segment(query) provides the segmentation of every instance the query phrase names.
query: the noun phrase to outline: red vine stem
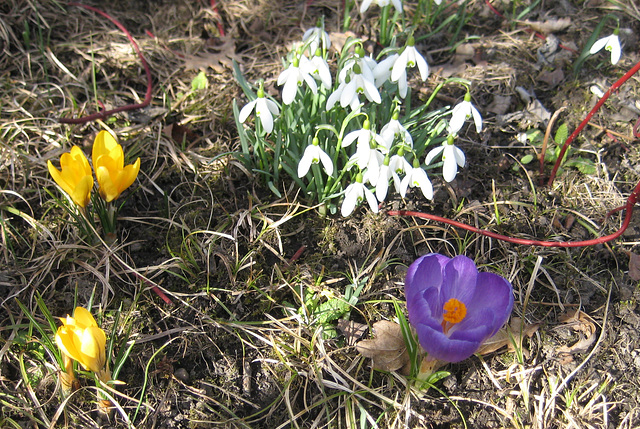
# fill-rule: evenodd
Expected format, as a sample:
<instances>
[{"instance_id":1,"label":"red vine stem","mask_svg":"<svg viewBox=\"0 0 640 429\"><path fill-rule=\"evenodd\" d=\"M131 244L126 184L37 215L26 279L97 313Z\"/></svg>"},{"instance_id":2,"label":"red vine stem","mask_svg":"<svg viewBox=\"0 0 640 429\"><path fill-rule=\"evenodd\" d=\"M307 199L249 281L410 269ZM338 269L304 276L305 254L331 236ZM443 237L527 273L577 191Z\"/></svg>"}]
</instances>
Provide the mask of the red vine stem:
<instances>
[{"instance_id":1,"label":"red vine stem","mask_svg":"<svg viewBox=\"0 0 640 429\"><path fill-rule=\"evenodd\" d=\"M594 115L600 108L614 91L617 91L620 86L621 86L636 73L640 70L640 62L639 62L621 78L611 86L598 102L574 131L566 140L559 154L548 181L548 187L552 185L559 167L566 151L576 137L589 122Z\"/></svg>"},{"instance_id":2,"label":"red vine stem","mask_svg":"<svg viewBox=\"0 0 640 429\"><path fill-rule=\"evenodd\" d=\"M70 6L77 6L95 12L109 20L121 30L126 36L132 45L137 54L140 59L145 71L147 78L147 88L144 100L141 104L132 104L115 108L111 110L103 111L87 116L79 118L60 118L58 122L72 124L79 124L100 119L104 119L109 116L119 112L133 110L146 107L150 104L152 95L152 83L151 72L149 67L137 44L127 29L118 21L106 13L94 7L78 3L69 3Z\"/></svg>"},{"instance_id":3,"label":"red vine stem","mask_svg":"<svg viewBox=\"0 0 640 429\"><path fill-rule=\"evenodd\" d=\"M492 238L515 244L535 246L568 248L588 246L605 243L616 239L622 235L630 223L634 205L640 196L640 182L629 196L625 206L613 210L607 215L623 209L625 210L625 217L622 225L619 230L612 234L589 240L568 242L545 241L541 240L527 239L506 236L459 222L435 215L413 211L397 210L387 211L387 214L393 216L412 216L439 222L469 231Z\"/></svg>"},{"instance_id":4,"label":"red vine stem","mask_svg":"<svg viewBox=\"0 0 640 429\"><path fill-rule=\"evenodd\" d=\"M219 30L220 37L224 37L225 35L224 29L221 22L221 17L218 10L216 3L216 0L210 0L210 6L212 10L218 18L217 26L218 32Z\"/></svg>"}]
</instances>

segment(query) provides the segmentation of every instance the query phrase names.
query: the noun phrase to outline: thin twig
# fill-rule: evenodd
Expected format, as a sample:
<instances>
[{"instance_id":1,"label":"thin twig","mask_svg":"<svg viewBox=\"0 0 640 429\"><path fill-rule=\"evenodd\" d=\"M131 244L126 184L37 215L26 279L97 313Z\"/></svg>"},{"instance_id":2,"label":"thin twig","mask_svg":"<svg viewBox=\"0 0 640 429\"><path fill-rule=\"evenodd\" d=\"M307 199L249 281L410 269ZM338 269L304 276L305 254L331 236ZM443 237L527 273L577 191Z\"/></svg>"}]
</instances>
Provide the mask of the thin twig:
<instances>
[{"instance_id":1,"label":"thin twig","mask_svg":"<svg viewBox=\"0 0 640 429\"><path fill-rule=\"evenodd\" d=\"M132 45L143 65L147 78L147 88L143 102L139 104L132 104L115 108L111 110L106 110L87 116L79 118L60 118L58 122L72 124L79 124L100 119L104 119L109 116L120 112L138 109L146 107L150 104L152 95L152 81L151 72L149 67L137 44L127 29L118 21L106 13L94 7L77 3L69 3L70 6L78 6L94 12L108 19L124 33Z\"/></svg>"}]
</instances>

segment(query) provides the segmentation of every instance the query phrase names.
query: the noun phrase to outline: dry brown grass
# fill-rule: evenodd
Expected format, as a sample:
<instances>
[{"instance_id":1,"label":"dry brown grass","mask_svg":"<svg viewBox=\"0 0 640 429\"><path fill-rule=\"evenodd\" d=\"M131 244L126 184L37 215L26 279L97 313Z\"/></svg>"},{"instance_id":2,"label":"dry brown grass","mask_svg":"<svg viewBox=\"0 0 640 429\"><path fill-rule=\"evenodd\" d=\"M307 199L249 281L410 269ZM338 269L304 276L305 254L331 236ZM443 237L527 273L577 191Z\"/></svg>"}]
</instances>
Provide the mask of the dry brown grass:
<instances>
[{"instance_id":1,"label":"dry brown grass","mask_svg":"<svg viewBox=\"0 0 640 429\"><path fill-rule=\"evenodd\" d=\"M152 106L93 123L66 126L57 119L94 113L102 102L107 109L141 101L145 90L144 70L127 40L111 23L93 13L54 1L24 1L0 5L0 256L0 427L312 427L535 427L637 427L639 423L637 283L627 276L627 255L639 244L636 223L618 242L584 249L565 250L514 246L433 223L361 213L350 219L322 218L286 183L280 200L264 189L248 170L229 154L238 148L231 104L240 94L229 67L233 55L250 81L263 77L273 95L283 53L323 13L327 27L338 32L342 13L337 1L290 2L250 0L216 2L227 35L218 34L218 16L203 2L114 2L97 5L122 22L136 38L154 74ZM417 256L432 251L452 255L464 252L485 269L502 274L513 283L516 302L514 315L540 328L513 351L502 351L445 367L452 374L430 390L420 390L403 375L378 372L341 337L324 338L325 327L313 321L301 290L326 298L341 295L353 280L366 282L356 304L344 317L369 325L378 320L395 318L392 300L402 301L403 268ZM471 166L451 185L438 184L434 204L418 200L394 201L389 205L433 211L475 225L518 236L575 240L612 231L621 224L618 214L605 220L606 212L621 205L638 179L638 150L629 139L632 123L611 120L618 107L613 100L579 145L597 167L594 176L568 170L551 189L537 188L536 172L510 169L529 150L514 141L523 124L489 117L484 134L463 136ZM138 189L131 193L121 213L119 241L114 245L84 241L54 198L64 198L49 176L45 164L77 144L87 152L98 129L115 130L127 152L143 159ZM487 54L488 64L468 64L463 76L471 81L477 103L485 108L496 95L513 96L512 109L521 109L514 86L533 89L551 112L568 100L571 107L560 120L574 126L586 110L585 93L595 73L607 81L638 59L635 38L629 37L620 69L593 58L578 78L551 89L537 81L536 50L543 42L518 27L496 30L495 16L473 19L465 31L483 36L476 44ZM40 297L54 316L63 316L91 300L118 352L134 344L119 379L127 383L111 393L118 408L110 420L94 411L95 389L89 382L65 401L60 394L55 350L49 350L35 324L52 334L38 301ZM639 31L639 14L632 0L596 9L574 6L574 25L561 36L580 47L601 16L615 6L623 27ZM584 340L582 333L560 321L568 309L587 313L596 328L595 340L588 348L561 358L557 350ZM427 48L433 61L444 63L452 59L436 37ZM376 20L353 13L353 29L368 36ZM190 83L200 70L205 70L209 87L193 93ZM156 284L174 300L174 306L164 305L148 288ZM532 19L563 12L547 3ZM484 2L469 1L468 10L485 13ZM459 87L443 95L443 103L460 98ZM629 83L629 95L638 94L638 79ZM434 75L427 86L432 89L440 78ZM32 320L16 304L24 303Z\"/></svg>"}]
</instances>

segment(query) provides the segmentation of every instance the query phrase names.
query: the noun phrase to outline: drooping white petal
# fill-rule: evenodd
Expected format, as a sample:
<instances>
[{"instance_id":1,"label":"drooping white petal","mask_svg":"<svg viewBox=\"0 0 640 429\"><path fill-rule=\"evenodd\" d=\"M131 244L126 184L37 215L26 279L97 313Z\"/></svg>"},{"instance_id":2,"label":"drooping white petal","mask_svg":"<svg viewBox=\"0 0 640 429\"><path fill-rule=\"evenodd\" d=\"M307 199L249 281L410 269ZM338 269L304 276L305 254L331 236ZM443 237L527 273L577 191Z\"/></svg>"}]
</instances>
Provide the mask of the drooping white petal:
<instances>
[{"instance_id":1,"label":"drooping white petal","mask_svg":"<svg viewBox=\"0 0 640 429\"><path fill-rule=\"evenodd\" d=\"M312 63L315 67L313 74L315 76L320 80L322 84L325 89L330 89L331 87L332 78L330 70L328 65L323 58L318 56L314 56L311 60Z\"/></svg>"},{"instance_id":2,"label":"drooping white petal","mask_svg":"<svg viewBox=\"0 0 640 429\"><path fill-rule=\"evenodd\" d=\"M368 9L372 2L372 0L363 0L361 4L360 11L361 14L364 14Z\"/></svg>"},{"instance_id":3,"label":"drooping white petal","mask_svg":"<svg viewBox=\"0 0 640 429\"><path fill-rule=\"evenodd\" d=\"M321 149L319 149L319 157L322 164L327 175L331 176L334 168L332 159L331 159L327 153L326 153Z\"/></svg>"},{"instance_id":4,"label":"drooping white petal","mask_svg":"<svg viewBox=\"0 0 640 429\"><path fill-rule=\"evenodd\" d=\"M241 123L244 123L253 110L255 105L257 101L257 99L246 104L241 110L238 118Z\"/></svg>"},{"instance_id":5,"label":"drooping white petal","mask_svg":"<svg viewBox=\"0 0 640 429\"><path fill-rule=\"evenodd\" d=\"M409 186L411 179L410 175L408 173L402 180L400 184L400 188L399 192L402 197L405 198L407 190Z\"/></svg>"},{"instance_id":6,"label":"drooping white petal","mask_svg":"<svg viewBox=\"0 0 640 429\"><path fill-rule=\"evenodd\" d=\"M314 155L313 151L314 145L311 145L306 148L302 158L300 160L298 166L298 177L301 178L305 176L308 172L313 161Z\"/></svg>"},{"instance_id":7,"label":"drooping white petal","mask_svg":"<svg viewBox=\"0 0 640 429\"><path fill-rule=\"evenodd\" d=\"M391 73L391 81L396 83L400 77L401 73L406 73L406 70L408 58L408 48L405 49L399 56L394 63Z\"/></svg>"},{"instance_id":8,"label":"drooping white petal","mask_svg":"<svg viewBox=\"0 0 640 429\"><path fill-rule=\"evenodd\" d=\"M360 135L362 130L358 130L348 133L343 139L341 145L343 147L347 147L351 145L355 140L359 138Z\"/></svg>"},{"instance_id":9,"label":"drooping white petal","mask_svg":"<svg viewBox=\"0 0 640 429\"><path fill-rule=\"evenodd\" d=\"M611 61L612 65L616 65L619 60L621 56L621 48L618 37L617 35L613 35L609 42L607 47L611 52Z\"/></svg>"},{"instance_id":10,"label":"drooping white petal","mask_svg":"<svg viewBox=\"0 0 640 429\"><path fill-rule=\"evenodd\" d=\"M414 168L412 175L412 182L413 186L418 186L421 190L426 199L433 200L433 188L431 183L428 178L427 174L423 169L419 168Z\"/></svg>"},{"instance_id":11,"label":"drooping white petal","mask_svg":"<svg viewBox=\"0 0 640 429\"><path fill-rule=\"evenodd\" d=\"M326 111L328 111L332 109L338 100L340 100L343 91L346 85L343 81L329 96L327 100L326 107Z\"/></svg>"},{"instance_id":12,"label":"drooping white petal","mask_svg":"<svg viewBox=\"0 0 640 429\"><path fill-rule=\"evenodd\" d=\"M278 115L279 113L279 108L277 104L273 101L265 98L267 107L272 114L274 115Z\"/></svg>"},{"instance_id":13,"label":"drooping white petal","mask_svg":"<svg viewBox=\"0 0 640 429\"><path fill-rule=\"evenodd\" d=\"M423 81L425 82L429 75L429 68L428 64L424 58L416 51L416 63L420 73L420 75Z\"/></svg>"},{"instance_id":14,"label":"drooping white petal","mask_svg":"<svg viewBox=\"0 0 640 429\"><path fill-rule=\"evenodd\" d=\"M458 165L461 167L464 167L466 163L466 158L464 153L461 149L456 146L454 146L454 156Z\"/></svg>"},{"instance_id":15,"label":"drooping white petal","mask_svg":"<svg viewBox=\"0 0 640 429\"><path fill-rule=\"evenodd\" d=\"M594 54L598 52L606 46L609 41L609 38L612 36L608 36L603 38L599 39L594 43L590 49L590 54Z\"/></svg>"},{"instance_id":16,"label":"drooping white petal","mask_svg":"<svg viewBox=\"0 0 640 429\"><path fill-rule=\"evenodd\" d=\"M289 75L291 74L293 65L288 67L288 68L281 72L277 80L277 85L281 85L287 81L289 80Z\"/></svg>"},{"instance_id":17,"label":"drooping white petal","mask_svg":"<svg viewBox=\"0 0 640 429\"><path fill-rule=\"evenodd\" d=\"M454 153L454 146L447 144L444 148L442 157L443 161L443 177L446 182L450 182L454 180L457 174L457 167L458 165Z\"/></svg>"},{"instance_id":18,"label":"drooping white petal","mask_svg":"<svg viewBox=\"0 0 640 429\"><path fill-rule=\"evenodd\" d=\"M288 105L292 103L297 93L298 87L298 81L290 77L285 83L283 89L282 95L283 103Z\"/></svg>"},{"instance_id":19,"label":"drooping white petal","mask_svg":"<svg viewBox=\"0 0 640 429\"><path fill-rule=\"evenodd\" d=\"M378 202L375 197L373 193L370 190L363 186L363 191L370 208L374 213L378 213Z\"/></svg>"},{"instance_id":20,"label":"drooping white petal","mask_svg":"<svg viewBox=\"0 0 640 429\"><path fill-rule=\"evenodd\" d=\"M404 12L403 11L403 9L402 5L401 0L391 0L396 10L400 13Z\"/></svg>"},{"instance_id":21,"label":"drooping white petal","mask_svg":"<svg viewBox=\"0 0 640 429\"><path fill-rule=\"evenodd\" d=\"M402 73L401 73L397 82L399 94L403 100L406 96L408 91L407 77L406 70Z\"/></svg>"},{"instance_id":22,"label":"drooping white petal","mask_svg":"<svg viewBox=\"0 0 640 429\"><path fill-rule=\"evenodd\" d=\"M468 104L470 105L471 114L472 114L476 129L477 132L480 133L482 129L482 118L478 110L472 104Z\"/></svg>"},{"instance_id":23,"label":"drooping white petal","mask_svg":"<svg viewBox=\"0 0 640 429\"><path fill-rule=\"evenodd\" d=\"M430 165L433 160L444 150L444 146L440 146L431 150L427 155L425 159L425 163L426 165Z\"/></svg>"},{"instance_id":24,"label":"drooping white petal","mask_svg":"<svg viewBox=\"0 0 640 429\"><path fill-rule=\"evenodd\" d=\"M363 190L364 186L360 183L355 182L351 184L347 187L345 191L343 203L341 209L341 213L343 217L349 216L353 211L358 203L358 199L363 199Z\"/></svg>"},{"instance_id":25,"label":"drooping white petal","mask_svg":"<svg viewBox=\"0 0 640 429\"><path fill-rule=\"evenodd\" d=\"M363 86L365 95L370 101L380 104L381 102L381 97L375 85L372 81L366 79L362 79Z\"/></svg>"},{"instance_id":26,"label":"drooping white petal","mask_svg":"<svg viewBox=\"0 0 640 429\"><path fill-rule=\"evenodd\" d=\"M344 88L340 97L340 103L342 107L346 107L346 106L351 104L354 98L357 99L357 89L355 80L353 80L346 84Z\"/></svg>"},{"instance_id":27,"label":"drooping white petal","mask_svg":"<svg viewBox=\"0 0 640 429\"><path fill-rule=\"evenodd\" d=\"M382 202L385 200L388 193L389 181L392 172L388 165L383 165L380 166L379 172L379 176L376 187L376 192L375 194L378 201Z\"/></svg>"},{"instance_id":28,"label":"drooping white petal","mask_svg":"<svg viewBox=\"0 0 640 429\"><path fill-rule=\"evenodd\" d=\"M470 102L462 101L454 107L452 111L452 115L448 125L449 134L457 134L462 128L466 119L467 115L471 114L470 107Z\"/></svg>"},{"instance_id":29,"label":"drooping white petal","mask_svg":"<svg viewBox=\"0 0 640 429\"><path fill-rule=\"evenodd\" d=\"M256 110L256 115L260 120L264 129L267 133L271 133L273 129L273 119L272 115L265 98L258 98L256 103L255 112Z\"/></svg>"}]
</instances>

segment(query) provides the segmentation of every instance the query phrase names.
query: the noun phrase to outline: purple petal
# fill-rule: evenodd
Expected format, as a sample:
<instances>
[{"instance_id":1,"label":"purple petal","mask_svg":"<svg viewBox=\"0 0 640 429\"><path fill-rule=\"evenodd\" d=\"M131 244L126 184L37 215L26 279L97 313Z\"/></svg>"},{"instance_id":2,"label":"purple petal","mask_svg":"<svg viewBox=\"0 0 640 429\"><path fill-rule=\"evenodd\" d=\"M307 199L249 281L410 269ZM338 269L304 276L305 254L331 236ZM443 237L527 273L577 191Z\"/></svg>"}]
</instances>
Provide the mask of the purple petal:
<instances>
[{"instance_id":1,"label":"purple petal","mask_svg":"<svg viewBox=\"0 0 640 429\"><path fill-rule=\"evenodd\" d=\"M451 258L438 254L427 254L414 261L408 270L405 282L405 294L407 302L414 301L417 296L421 296L424 290L431 287L435 287L440 290L442 283L442 274L444 267Z\"/></svg>"},{"instance_id":2,"label":"purple petal","mask_svg":"<svg viewBox=\"0 0 640 429\"><path fill-rule=\"evenodd\" d=\"M442 333L442 329L438 326L439 329L426 325L415 326L419 339L420 343L430 356L446 362L458 362L471 356L480 347L481 341L470 341L462 339L453 339Z\"/></svg>"},{"instance_id":3,"label":"purple petal","mask_svg":"<svg viewBox=\"0 0 640 429\"><path fill-rule=\"evenodd\" d=\"M475 292L478 273L474 262L469 258L463 255L459 255L450 260L444 269L443 284L441 291L441 306L450 299L454 298L462 302L468 307L471 305Z\"/></svg>"},{"instance_id":4,"label":"purple petal","mask_svg":"<svg viewBox=\"0 0 640 429\"><path fill-rule=\"evenodd\" d=\"M481 343L492 335L492 328L495 323L495 315L493 311L489 309L485 309L477 312L471 317L467 316L462 322L453 326L449 333L449 338L470 341L475 341Z\"/></svg>"},{"instance_id":5,"label":"purple petal","mask_svg":"<svg viewBox=\"0 0 640 429\"><path fill-rule=\"evenodd\" d=\"M439 301L439 292L436 287L432 287L423 291L412 300L407 300L407 308L409 315L409 320L412 325L416 326L419 324L429 324L429 321L433 321L434 327L441 326L442 316L443 311L442 307L437 305Z\"/></svg>"},{"instance_id":6,"label":"purple petal","mask_svg":"<svg viewBox=\"0 0 640 429\"><path fill-rule=\"evenodd\" d=\"M474 317L474 313L483 309L489 309L493 312L495 319L491 332L491 336L495 334L509 318L512 310L514 301L511 284L504 277L491 273L479 273L477 279L477 284L476 291L471 304L467 308L467 317Z\"/></svg>"}]
</instances>

